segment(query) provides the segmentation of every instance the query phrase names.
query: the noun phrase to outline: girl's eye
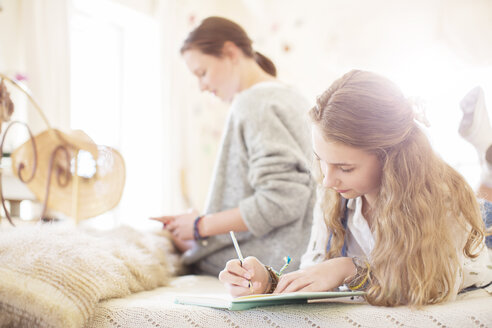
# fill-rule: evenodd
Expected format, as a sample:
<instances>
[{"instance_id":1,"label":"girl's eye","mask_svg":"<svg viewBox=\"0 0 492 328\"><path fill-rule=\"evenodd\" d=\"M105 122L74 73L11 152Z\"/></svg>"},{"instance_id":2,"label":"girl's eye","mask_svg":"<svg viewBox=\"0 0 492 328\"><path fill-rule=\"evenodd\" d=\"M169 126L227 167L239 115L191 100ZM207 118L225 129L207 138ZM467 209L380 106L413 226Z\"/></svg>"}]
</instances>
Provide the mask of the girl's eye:
<instances>
[{"instance_id":1,"label":"girl's eye","mask_svg":"<svg viewBox=\"0 0 492 328\"><path fill-rule=\"evenodd\" d=\"M346 173L350 172L354 170L353 168L345 168L347 169L340 167L340 170L345 173Z\"/></svg>"}]
</instances>

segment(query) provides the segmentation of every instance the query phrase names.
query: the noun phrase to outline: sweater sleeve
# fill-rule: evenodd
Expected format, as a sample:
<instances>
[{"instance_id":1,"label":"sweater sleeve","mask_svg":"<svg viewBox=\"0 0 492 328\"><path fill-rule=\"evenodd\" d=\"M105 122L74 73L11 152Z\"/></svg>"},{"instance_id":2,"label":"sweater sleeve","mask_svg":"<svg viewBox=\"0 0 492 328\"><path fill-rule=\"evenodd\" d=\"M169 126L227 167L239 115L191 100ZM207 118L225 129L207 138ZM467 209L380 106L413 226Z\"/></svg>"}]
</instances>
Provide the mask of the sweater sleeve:
<instances>
[{"instance_id":1,"label":"sweater sleeve","mask_svg":"<svg viewBox=\"0 0 492 328\"><path fill-rule=\"evenodd\" d=\"M305 121L295 117L291 117L280 109L271 105L254 108L244 111L239 122L241 135L248 153L248 182L254 191L252 195L240 201L239 207L242 217L250 232L257 236L265 235L274 229L304 217L313 189L313 183L306 154L306 149L301 149L309 145L308 128ZM304 140L297 140L296 133L303 136ZM306 132L302 135L300 131Z\"/></svg>"},{"instance_id":2,"label":"sweater sleeve","mask_svg":"<svg viewBox=\"0 0 492 328\"><path fill-rule=\"evenodd\" d=\"M317 199L314 207L313 216L313 223L310 238L306 252L303 255L301 259L300 269L303 269L321 262L325 260L328 241L329 239L328 230L326 225L324 219L323 213L321 207L321 195L319 190L317 190Z\"/></svg>"}]
</instances>

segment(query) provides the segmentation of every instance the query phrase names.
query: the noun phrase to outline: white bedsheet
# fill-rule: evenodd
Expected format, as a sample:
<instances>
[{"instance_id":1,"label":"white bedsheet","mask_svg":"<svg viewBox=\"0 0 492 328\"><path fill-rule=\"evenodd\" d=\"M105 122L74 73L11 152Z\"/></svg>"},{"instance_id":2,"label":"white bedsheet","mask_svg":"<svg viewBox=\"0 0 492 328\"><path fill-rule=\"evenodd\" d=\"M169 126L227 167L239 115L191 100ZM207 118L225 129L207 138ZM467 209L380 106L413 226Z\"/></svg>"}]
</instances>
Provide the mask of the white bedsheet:
<instances>
[{"instance_id":1,"label":"white bedsheet","mask_svg":"<svg viewBox=\"0 0 492 328\"><path fill-rule=\"evenodd\" d=\"M492 327L492 296L484 290L479 290L460 295L456 301L444 304L428 306L421 310L413 310L407 307L390 308L373 306L366 304L325 303L300 305L285 305L259 308L245 311L230 311L202 307L173 304L174 298L177 294L212 293L227 293L217 278L205 276L183 276L174 279L170 286L158 288L152 291L137 293L124 298L115 299L99 303L89 327L212 327L216 328L225 327L308 327L312 328L321 327Z\"/></svg>"}]
</instances>

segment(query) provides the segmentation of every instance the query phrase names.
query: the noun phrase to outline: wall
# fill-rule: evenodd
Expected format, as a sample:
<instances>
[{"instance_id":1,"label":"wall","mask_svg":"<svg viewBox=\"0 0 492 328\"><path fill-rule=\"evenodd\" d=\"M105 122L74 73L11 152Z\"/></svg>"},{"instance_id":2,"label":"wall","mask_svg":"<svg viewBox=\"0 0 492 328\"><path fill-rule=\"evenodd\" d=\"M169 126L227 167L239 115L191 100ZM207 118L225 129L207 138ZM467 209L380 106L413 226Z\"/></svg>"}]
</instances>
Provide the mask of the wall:
<instances>
[{"instance_id":1,"label":"wall","mask_svg":"<svg viewBox=\"0 0 492 328\"><path fill-rule=\"evenodd\" d=\"M0 38L0 43L1 47L0 56L0 71L5 72L7 69L12 71L16 69L19 69L20 63L19 43L17 41L19 38L19 24L18 16L20 13L20 9L19 2L14 0L4 0L0 2L1 9L0 14Z\"/></svg>"},{"instance_id":2,"label":"wall","mask_svg":"<svg viewBox=\"0 0 492 328\"><path fill-rule=\"evenodd\" d=\"M21 45L18 41L20 38L20 26L19 22L20 10L20 5L18 1L12 0L2 0L0 4L1 9L0 14L0 72L9 76L14 76L24 70L22 58L22 50ZM11 90L10 85L8 85L10 93L15 105L15 110L12 119L25 119L26 113L26 99L21 93L16 90ZM5 152L9 152L13 149L15 142L11 138L7 138L4 147ZM13 129L11 133L16 134Z\"/></svg>"},{"instance_id":3,"label":"wall","mask_svg":"<svg viewBox=\"0 0 492 328\"><path fill-rule=\"evenodd\" d=\"M187 70L179 54L181 43L191 29L202 19L211 15L225 16L240 23L249 33L254 42L254 47L272 59L277 65L280 79L297 87L312 101L337 77L352 68L370 69L386 75L397 82L408 96L417 97L427 105L429 119L432 125L428 132L441 155L463 173L472 185L477 183L479 174L477 160L473 148L460 138L456 132L461 116L458 104L462 96L477 83L483 85L488 103L492 102L492 0L416 0L412 1L356 0L303 1L287 0L151 0L145 1L117 0L120 4L131 7L146 15L154 15L160 24L161 38L162 67L155 72L162 81L163 116L160 135L164 142L163 148L158 150L167 159L160 182L169 194L162 200L169 212L179 211L190 205L202 210L204 203L223 125L227 112L227 106L211 96L199 92L196 79ZM25 57L37 58L37 54L29 50L29 43L36 30L34 22L30 22L26 13L36 4L38 10L46 10L46 20L64 20L52 14L56 11L42 5L58 4L57 14L63 13L70 0L0 0L4 9L0 14L0 71L10 73L27 70L38 65L46 70L47 64L30 62ZM64 126L69 121L66 87L50 80L56 87L41 87L46 80L39 80L36 92L44 107L49 108L53 126ZM57 32L43 40L51 42L64 32L60 27L54 27ZM50 69L61 76L65 76L64 67ZM189 199L183 201L181 189L184 185ZM52 56L64 56L62 48ZM52 59L48 66L58 62Z\"/></svg>"},{"instance_id":4,"label":"wall","mask_svg":"<svg viewBox=\"0 0 492 328\"><path fill-rule=\"evenodd\" d=\"M328 87L334 79L352 68L366 69L382 73L397 82L406 94L425 106L431 126L428 132L436 148L446 160L462 172L471 184L477 185L479 176L478 162L473 147L460 138L457 131L461 115L458 103L467 91L477 84L484 86L488 103L492 100L492 1L486 0L469 1L463 0L368 1L358 0L302 1L302 11L297 0L199 1L175 1L172 16L173 43L171 47L173 71L172 78L174 103L173 110L178 111L183 145L180 164L186 168L189 194L193 205L202 207L209 181L211 169L227 107L205 95L198 94L196 82L176 54L188 31L208 15L219 15L235 20L247 30L254 42L254 47L272 59L277 65L280 79L299 88L314 102L316 96Z\"/></svg>"}]
</instances>

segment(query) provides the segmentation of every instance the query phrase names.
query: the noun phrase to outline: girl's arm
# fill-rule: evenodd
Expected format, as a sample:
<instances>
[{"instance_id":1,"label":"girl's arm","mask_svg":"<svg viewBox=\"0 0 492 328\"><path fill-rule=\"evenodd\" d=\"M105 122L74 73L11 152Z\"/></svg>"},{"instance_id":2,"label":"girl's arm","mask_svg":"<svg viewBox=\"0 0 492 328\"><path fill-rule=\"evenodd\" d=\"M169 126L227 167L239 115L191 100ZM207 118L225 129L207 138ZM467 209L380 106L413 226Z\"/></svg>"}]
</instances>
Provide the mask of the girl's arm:
<instances>
[{"instance_id":1,"label":"girl's arm","mask_svg":"<svg viewBox=\"0 0 492 328\"><path fill-rule=\"evenodd\" d=\"M294 96L289 88L270 92L261 92L252 96L247 103L242 104L242 108L236 108L231 116L238 145L245 152L241 154L247 162L247 173L242 178L244 183L255 191L239 201L238 205L242 218L247 225L249 232L255 236L264 236L272 231L303 219L308 220L306 214L312 207L314 184L310 168L310 136L309 125L303 121L305 113L299 109L311 106L302 97Z\"/></svg>"},{"instance_id":2,"label":"girl's arm","mask_svg":"<svg viewBox=\"0 0 492 328\"><path fill-rule=\"evenodd\" d=\"M348 257L339 257L328 260L305 269L282 275L273 293L301 292L329 291L341 285L349 278L354 277L357 271L352 259ZM242 263L237 259L228 261L225 268L219 275L219 280L224 283L231 295L235 297L253 294L262 294L270 291L272 282L267 269L259 260L253 257L248 257Z\"/></svg>"},{"instance_id":3,"label":"girl's arm","mask_svg":"<svg viewBox=\"0 0 492 328\"><path fill-rule=\"evenodd\" d=\"M347 279L353 277L357 271L352 259L349 257L339 257L337 258L333 258L306 268L280 276L280 280L274 293L280 293L304 291L304 292L325 291L329 291L344 284Z\"/></svg>"},{"instance_id":4,"label":"girl's arm","mask_svg":"<svg viewBox=\"0 0 492 328\"><path fill-rule=\"evenodd\" d=\"M237 232L244 231L249 231L242 218L238 208L235 208L224 211L202 216L197 220L199 216L198 212L194 210L180 215L156 217L150 219L164 223L164 228L168 230L172 233L174 239L183 242L193 240L195 236L195 220L200 238L204 238L210 236L227 233L232 230Z\"/></svg>"},{"instance_id":5,"label":"girl's arm","mask_svg":"<svg viewBox=\"0 0 492 328\"><path fill-rule=\"evenodd\" d=\"M313 213L313 222L311 230L310 238L306 252L302 256L301 260L300 269L303 269L324 261L326 254L326 245L328 245L329 239L329 235L327 227L324 218L323 212L321 208L321 195L319 187L317 190L317 200L314 206Z\"/></svg>"},{"instance_id":6,"label":"girl's arm","mask_svg":"<svg viewBox=\"0 0 492 328\"><path fill-rule=\"evenodd\" d=\"M248 228L242 218L238 207L233 209L231 209L219 212L205 215L200 221L198 227L201 236L204 237L227 233L230 231L234 231L239 232L244 231L248 231Z\"/></svg>"}]
</instances>

